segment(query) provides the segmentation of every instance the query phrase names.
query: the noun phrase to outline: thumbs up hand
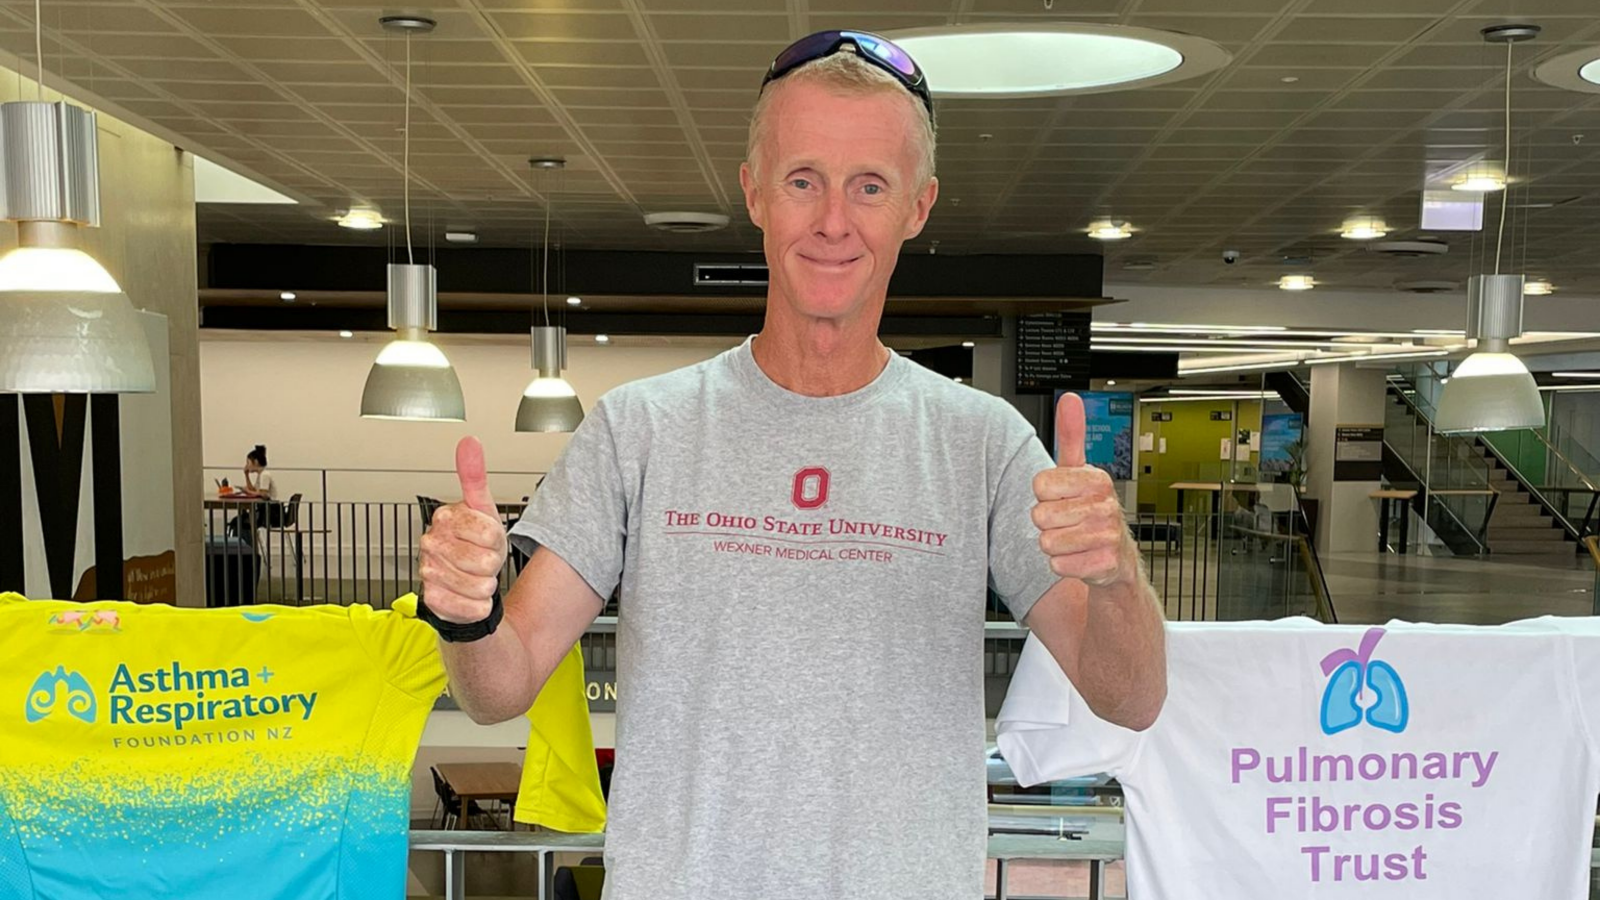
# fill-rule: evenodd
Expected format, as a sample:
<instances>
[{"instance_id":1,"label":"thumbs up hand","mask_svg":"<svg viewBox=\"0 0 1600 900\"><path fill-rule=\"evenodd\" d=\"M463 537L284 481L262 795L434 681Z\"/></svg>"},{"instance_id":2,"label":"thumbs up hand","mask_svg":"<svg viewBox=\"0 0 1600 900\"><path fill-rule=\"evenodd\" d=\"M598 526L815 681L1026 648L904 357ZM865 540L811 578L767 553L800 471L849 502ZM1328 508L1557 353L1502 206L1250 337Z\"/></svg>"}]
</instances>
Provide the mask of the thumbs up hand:
<instances>
[{"instance_id":1,"label":"thumbs up hand","mask_svg":"<svg viewBox=\"0 0 1600 900\"><path fill-rule=\"evenodd\" d=\"M508 548L507 536L489 491L482 447L476 438L466 437L457 445L456 469L463 496L462 502L443 506L434 513L429 530L421 537L420 570L426 605L443 620L459 624L477 623L489 616Z\"/></svg>"},{"instance_id":2,"label":"thumbs up hand","mask_svg":"<svg viewBox=\"0 0 1600 900\"><path fill-rule=\"evenodd\" d=\"M1040 547L1050 559L1051 570L1060 577L1078 579L1096 587L1138 578L1138 555L1108 473L1086 464L1084 447L1086 427L1083 401L1074 393L1063 394L1055 411L1059 465L1039 473L1032 484L1038 502L1031 513L1034 523L1040 530Z\"/></svg>"}]
</instances>

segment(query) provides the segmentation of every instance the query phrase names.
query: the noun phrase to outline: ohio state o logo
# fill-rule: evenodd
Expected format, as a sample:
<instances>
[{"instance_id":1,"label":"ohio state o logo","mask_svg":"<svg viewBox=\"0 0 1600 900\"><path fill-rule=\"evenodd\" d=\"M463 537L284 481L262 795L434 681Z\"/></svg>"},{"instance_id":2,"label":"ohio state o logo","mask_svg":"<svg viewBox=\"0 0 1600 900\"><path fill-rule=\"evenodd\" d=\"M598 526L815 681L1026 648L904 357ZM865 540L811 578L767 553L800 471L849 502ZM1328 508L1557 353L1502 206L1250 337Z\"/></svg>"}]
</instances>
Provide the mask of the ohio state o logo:
<instances>
[{"instance_id":1,"label":"ohio state o logo","mask_svg":"<svg viewBox=\"0 0 1600 900\"><path fill-rule=\"evenodd\" d=\"M795 507L802 510L811 510L820 508L827 502L830 476L827 469L820 467L807 467L796 473L793 480L792 501Z\"/></svg>"}]
</instances>

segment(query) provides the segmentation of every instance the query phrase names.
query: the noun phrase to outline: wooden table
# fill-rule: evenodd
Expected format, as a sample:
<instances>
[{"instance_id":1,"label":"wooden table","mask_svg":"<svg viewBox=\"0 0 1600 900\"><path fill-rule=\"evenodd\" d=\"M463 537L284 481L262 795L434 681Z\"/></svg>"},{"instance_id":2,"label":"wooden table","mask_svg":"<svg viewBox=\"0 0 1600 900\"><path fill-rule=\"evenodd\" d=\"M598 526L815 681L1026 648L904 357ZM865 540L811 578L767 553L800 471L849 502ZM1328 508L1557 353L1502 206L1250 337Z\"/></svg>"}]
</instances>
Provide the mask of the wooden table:
<instances>
[{"instance_id":1,"label":"wooden table","mask_svg":"<svg viewBox=\"0 0 1600 900\"><path fill-rule=\"evenodd\" d=\"M1178 482L1170 485L1178 494L1178 513L1181 517L1185 511L1185 493L1189 490L1207 492L1212 495L1212 513L1214 517L1220 515L1220 497L1225 492L1261 493L1259 484L1245 483L1198 482Z\"/></svg>"},{"instance_id":2,"label":"wooden table","mask_svg":"<svg viewBox=\"0 0 1600 900\"><path fill-rule=\"evenodd\" d=\"M1408 552L1410 511L1409 504L1417 494L1417 490L1396 490L1391 489L1375 491L1369 494L1370 498L1380 500L1380 524L1378 553L1388 552L1388 539L1391 510L1391 502L1395 500L1403 501L1398 554L1404 555Z\"/></svg>"},{"instance_id":3,"label":"wooden table","mask_svg":"<svg viewBox=\"0 0 1600 900\"><path fill-rule=\"evenodd\" d=\"M509 762L465 762L461 763L440 763L435 767L462 804L456 822L456 829L466 829L467 811L472 801L497 800L514 804L519 792L522 773L521 764Z\"/></svg>"}]
</instances>

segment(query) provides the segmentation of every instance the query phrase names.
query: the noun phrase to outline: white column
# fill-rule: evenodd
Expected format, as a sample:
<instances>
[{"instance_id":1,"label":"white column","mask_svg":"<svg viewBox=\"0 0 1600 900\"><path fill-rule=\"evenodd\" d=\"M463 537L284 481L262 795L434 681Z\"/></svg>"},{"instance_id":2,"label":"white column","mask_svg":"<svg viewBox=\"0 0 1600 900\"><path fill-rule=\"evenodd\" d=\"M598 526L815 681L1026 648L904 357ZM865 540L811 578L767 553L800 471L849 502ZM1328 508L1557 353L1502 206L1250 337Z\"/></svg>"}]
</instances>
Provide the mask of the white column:
<instances>
[{"instance_id":1,"label":"white column","mask_svg":"<svg viewBox=\"0 0 1600 900\"><path fill-rule=\"evenodd\" d=\"M1378 505L1368 496L1380 487L1381 481L1336 481L1334 477L1335 432L1338 426L1368 425L1381 427L1385 420L1386 370L1378 368L1359 368L1353 364L1332 364L1312 367L1307 435L1308 496L1319 501L1316 545L1320 553L1375 551L1378 531Z\"/></svg>"}]
</instances>

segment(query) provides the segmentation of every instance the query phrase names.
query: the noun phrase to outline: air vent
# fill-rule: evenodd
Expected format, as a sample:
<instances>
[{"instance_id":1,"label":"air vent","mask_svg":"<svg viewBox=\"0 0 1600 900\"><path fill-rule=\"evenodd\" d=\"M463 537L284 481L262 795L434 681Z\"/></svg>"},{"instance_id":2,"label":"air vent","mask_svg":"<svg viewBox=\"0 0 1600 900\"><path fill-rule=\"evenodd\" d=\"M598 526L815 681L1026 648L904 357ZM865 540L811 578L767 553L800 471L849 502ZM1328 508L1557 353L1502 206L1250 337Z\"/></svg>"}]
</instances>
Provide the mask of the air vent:
<instances>
[{"instance_id":1,"label":"air vent","mask_svg":"<svg viewBox=\"0 0 1600 900\"><path fill-rule=\"evenodd\" d=\"M730 218L723 214L691 212L659 212L644 215L644 221L649 227L666 232L683 234L708 232L718 230L727 226Z\"/></svg>"},{"instance_id":2,"label":"air vent","mask_svg":"<svg viewBox=\"0 0 1600 900\"><path fill-rule=\"evenodd\" d=\"M694 264L694 281L696 286L764 286L768 284L768 266L764 264Z\"/></svg>"},{"instance_id":3,"label":"air vent","mask_svg":"<svg viewBox=\"0 0 1600 900\"><path fill-rule=\"evenodd\" d=\"M1368 243L1364 249L1369 252L1397 258L1415 258L1437 256L1446 254L1450 248L1445 242L1413 240L1414 241L1383 241Z\"/></svg>"},{"instance_id":4,"label":"air vent","mask_svg":"<svg viewBox=\"0 0 1600 900\"><path fill-rule=\"evenodd\" d=\"M1448 292L1457 290L1460 286L1458 282L1447 280L1422 280L1403 280L1394 282L1394 288L1399 291L1418 294L1431 294Z\"/></svg>"}]
</instances>

